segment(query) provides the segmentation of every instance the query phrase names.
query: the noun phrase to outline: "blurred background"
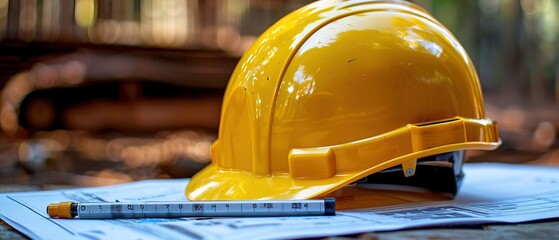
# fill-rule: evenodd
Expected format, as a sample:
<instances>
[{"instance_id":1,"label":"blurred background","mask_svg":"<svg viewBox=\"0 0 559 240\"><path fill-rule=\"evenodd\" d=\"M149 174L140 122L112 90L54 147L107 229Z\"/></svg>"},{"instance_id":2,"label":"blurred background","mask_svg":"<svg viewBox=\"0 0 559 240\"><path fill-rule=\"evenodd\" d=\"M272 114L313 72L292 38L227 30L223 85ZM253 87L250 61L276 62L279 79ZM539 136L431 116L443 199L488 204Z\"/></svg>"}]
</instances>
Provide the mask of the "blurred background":
<instances>
[{"instance_id":1,"label":"blurred background","mask_svg":"<svg viewBox=\"0 0 559 240\"><path fill-rule=\"evenodd\" d=\"M0 184L37 186L66 185L94 186L154 178L180 178L189 177L209 162L209 146L216 137L222 96L231 72L242 54L259 35L281 17L311 1L293 0L0 0ZM499 122L503 146L494 152L470 152L471 162L490 161L542 164L559 164L557 133L559 125L559 2L554 0L413 0L430 12L453 32L467 50L477 69L484 91L487 115Z\"/></svg>"}]
</instances>

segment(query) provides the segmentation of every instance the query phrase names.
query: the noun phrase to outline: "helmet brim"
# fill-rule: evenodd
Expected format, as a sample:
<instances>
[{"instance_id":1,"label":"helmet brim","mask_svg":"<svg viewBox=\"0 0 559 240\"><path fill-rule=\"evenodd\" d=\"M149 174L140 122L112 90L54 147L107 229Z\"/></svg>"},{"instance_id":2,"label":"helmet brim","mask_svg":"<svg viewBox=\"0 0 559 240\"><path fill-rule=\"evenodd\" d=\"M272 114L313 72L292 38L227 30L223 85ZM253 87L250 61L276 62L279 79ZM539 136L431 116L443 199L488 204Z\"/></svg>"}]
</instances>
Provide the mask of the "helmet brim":
<instances>
[{"instance_id":1,"label":"helmet brim","mask_svg":"<svg viewBox=\"0 0 559 240\"><path fill-rule=\"evenodd\" d=\"M442 153L468 149L476 149L491 150L497 148L500 144L500 140L497 142L490 143L484 142L470 142L453 144L431 148L423 151L417 152L393 159L384 164L371 167L362 171L354 172L343 174L337 174L329 178L293 178L287 174L282 174L266 176L258 176L250 172L219 168L216 164L211 164L207 166L192 178L186 188L186 195L189 200L255 200L278 199L307 199L324 197L341 188L362 178L385 169L399 165L407 161Z\"/></svg>"}]
</instances>

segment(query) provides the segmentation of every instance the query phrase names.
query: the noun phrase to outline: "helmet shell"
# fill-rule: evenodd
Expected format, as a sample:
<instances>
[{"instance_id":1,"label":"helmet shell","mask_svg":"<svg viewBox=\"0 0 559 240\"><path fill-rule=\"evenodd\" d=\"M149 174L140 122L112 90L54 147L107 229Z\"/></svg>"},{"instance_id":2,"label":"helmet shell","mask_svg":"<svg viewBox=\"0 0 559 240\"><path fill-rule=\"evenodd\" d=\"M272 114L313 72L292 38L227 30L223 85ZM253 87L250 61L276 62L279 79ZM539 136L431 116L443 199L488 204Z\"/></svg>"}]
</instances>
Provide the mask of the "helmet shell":
<instances>
[{"instance_id":1,"label":"helmet shell","mask_svg":"<svg viewBox=\"0 0 559 240\"><path fill-rule=\"evenodd\" d=\"M463 48L453 35L430 15L415 5L401 1L318 1L289 14L266 31L243 56L232 75L224 97L218 140L212 146L212 163L191 179L186 191L187 197L193 200L228 199L302 199L323 196L360 178L400 164L415 170L415 159L445 152L467 149L495 149L500 143L495 124L485 117L481 90L474 66Z\"/></svg>"}]
</instances>

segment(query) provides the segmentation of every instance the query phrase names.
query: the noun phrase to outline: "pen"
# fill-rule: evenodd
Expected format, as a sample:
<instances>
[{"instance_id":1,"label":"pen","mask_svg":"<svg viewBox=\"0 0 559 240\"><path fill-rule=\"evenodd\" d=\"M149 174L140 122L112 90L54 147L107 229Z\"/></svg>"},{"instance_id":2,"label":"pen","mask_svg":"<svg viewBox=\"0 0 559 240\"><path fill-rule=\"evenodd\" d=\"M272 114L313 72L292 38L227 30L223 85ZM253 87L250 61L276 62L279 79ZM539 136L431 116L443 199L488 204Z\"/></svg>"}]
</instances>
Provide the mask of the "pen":
<instances>
[{"instance_id":1,"label":"pen","mask_svg":"<svg viewBox=\"0 0 559 240\"><path fill-rule=\"evenodd\" d=\"M141 218L163 218L186 217L259 217L298 216L319 216L324 215L328 216L335 215L335 198L327 198L316 200L265 200L243 201L181 201L159 202L155 201L141 202L83 202L79 203L69 201L49 204L47 208L48 215L53 218L104 219Z\"/></svg>"}]
</instances>

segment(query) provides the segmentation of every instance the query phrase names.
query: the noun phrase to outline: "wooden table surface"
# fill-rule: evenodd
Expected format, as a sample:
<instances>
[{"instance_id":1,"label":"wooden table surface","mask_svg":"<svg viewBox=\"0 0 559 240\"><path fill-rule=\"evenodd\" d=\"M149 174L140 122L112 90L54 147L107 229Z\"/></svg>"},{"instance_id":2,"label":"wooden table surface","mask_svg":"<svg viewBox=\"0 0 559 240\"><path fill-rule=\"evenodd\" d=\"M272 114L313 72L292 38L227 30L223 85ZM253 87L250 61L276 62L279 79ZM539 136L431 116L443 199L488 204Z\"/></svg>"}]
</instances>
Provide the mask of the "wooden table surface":
<instances>
[{"instance_id":1,"label":"wooden table surface","mask_svg":"<svg viewBox=\"0 0 559 240\"><path fill-rule=\"evenodd\" d=\"M329 237L324 239L384 239L388 240L407 239L499 239L559 239L559 219L532 223L496 225L488 225L464 227L465 226L440 228L418 229L383 232L374 232L345 236ZM19 240L28 238L13 228L3 221L0 221L0 239L10 239Z\"/></svg>"}]
</instances>

